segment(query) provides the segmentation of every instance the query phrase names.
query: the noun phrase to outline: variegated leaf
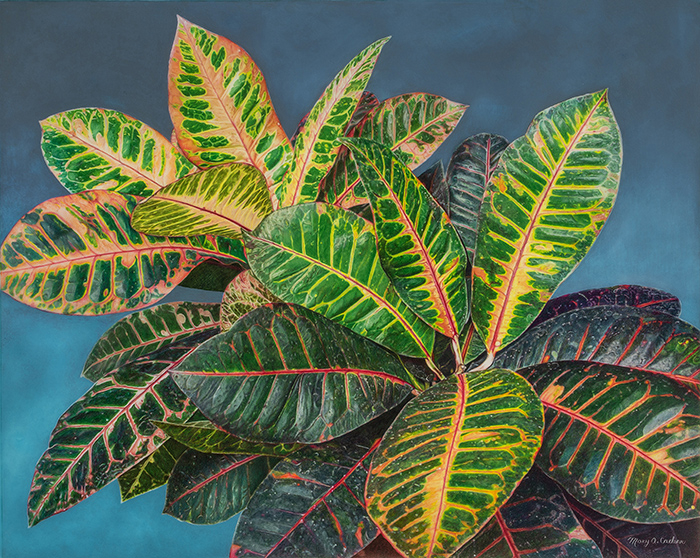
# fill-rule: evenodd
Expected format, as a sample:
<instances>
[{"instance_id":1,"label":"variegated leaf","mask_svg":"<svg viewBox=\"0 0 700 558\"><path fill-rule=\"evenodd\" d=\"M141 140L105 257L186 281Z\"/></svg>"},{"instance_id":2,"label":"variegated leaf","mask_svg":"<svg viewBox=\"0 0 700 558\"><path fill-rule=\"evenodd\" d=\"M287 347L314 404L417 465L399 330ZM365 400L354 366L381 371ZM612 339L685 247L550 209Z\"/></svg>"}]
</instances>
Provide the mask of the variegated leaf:
<instances>
[{"instance_id":1,"label":"variegated leaf","mask_svg":"<svg viewBox=\"0 0 700 558\"><path fill-rule=\"evenodd\" d=\"M246 270L235 277L227 287L224 293L221 305L221 331L228 331L238 319L248 312L263 305L280 301L267 288L254 277L250 271Z\"/></svg>"},{"instance_id":2,"label":"variegated leaf","mask_svg":"<svg viewBox=\"0 0 700 558\"><path fill-rule=\"evenodd\" d=\"M93 108L85 108L59 113L42 121L42 150L48 166L62 184L72 193L96 189L105 189L138 196L149 196L165 186L195 170L195 166L179 153L177 149L156 131L139 121L117 111Z\"/></svg>"},{"instance_id":3,"label":"variegated leaf","mask_svg":"<svg viewBox=\"0 0 700 558\"><path fill-rule=\"evenodd\" d=\"M118 477L122 502L148 492L166 484L179 457L187 450L187 446L172 439L168 439L153 452L145 457Z\"/></svg>"}]
</instances>

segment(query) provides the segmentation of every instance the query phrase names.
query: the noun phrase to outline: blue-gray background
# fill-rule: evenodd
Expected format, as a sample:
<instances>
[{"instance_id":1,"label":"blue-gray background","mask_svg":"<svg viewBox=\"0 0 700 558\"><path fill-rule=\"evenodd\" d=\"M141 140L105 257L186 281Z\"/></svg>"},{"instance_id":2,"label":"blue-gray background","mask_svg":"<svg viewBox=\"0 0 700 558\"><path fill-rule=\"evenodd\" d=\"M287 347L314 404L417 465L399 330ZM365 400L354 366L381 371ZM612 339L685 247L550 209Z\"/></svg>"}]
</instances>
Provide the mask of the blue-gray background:
<instances>
[{"instance_id":1,"label":"blue-gray background","mask_svg":"<svg viewBox=\"0 0 700 558\"><path fill-rule=\"evenodd\" d=\"M0 3L0 170L2 239L23 214L46 199L66 194L42 161L38 121L59 111L88 106L116 109L144 121L169 137L171 129L166 101L167 63L178 14L243 46L261 67L283 126L289 135L337 71L363 48L378 38L393 35L377 65L369 88L381 98L418 90L436 93L471 106L453 136L437 154L445 160L459 141L472 134L488 130L513 139L523 134L533 116L542 109L573 96L606 88L623 135L624 161L620 191L615 209L592 251L559 292L626 283L644 284L671 291L683 300L683 318L700 326L700 71L700 4L696 1L485 1L457 2L305 2L161 3ZM164 493L162 489L120 505L116 482L75 507L27 530L25 505L35 463L46 448L50 432L60 414L90 386L80 375L83 361L98 338L119 316L92 318L54 315L32 310L0 294L2 318L2 557L226 557L234 522L212 527L194 527L160 514ZM169 300L193 299L200 293L180 288Z\"/></svg>"}]
</instances>

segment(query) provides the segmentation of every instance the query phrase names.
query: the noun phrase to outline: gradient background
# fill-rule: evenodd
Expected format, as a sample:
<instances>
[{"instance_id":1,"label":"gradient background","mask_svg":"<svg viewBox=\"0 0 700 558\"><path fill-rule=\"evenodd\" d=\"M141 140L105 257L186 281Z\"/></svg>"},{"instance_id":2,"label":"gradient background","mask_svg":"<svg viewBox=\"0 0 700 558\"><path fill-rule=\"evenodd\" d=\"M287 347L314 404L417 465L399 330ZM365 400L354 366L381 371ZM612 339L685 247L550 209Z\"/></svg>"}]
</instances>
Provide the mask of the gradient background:
<instances>
[{"instance_id":1,"label":"gradient background","mask_svg":"<svg viewBox=\"0 0 700 558\"><path fill-rule=\"evenodd\" d=\"M491 1L144 3L0 3L0 170L2 239L21 216L42 201L66 193L42 161L38 121L59 111L88 106L116 109L144 121L169 137L171 129L166 101L167 65L178 14L245 47L263 71L282 125L289 135L335 74L361 49L383 36L393 36L381 55L369 87L380 99L407 92L426 91L471 105L455 133L436 155L446 161L453 148L468 135L484 131L501 134L512 140L524 133L532 117L543 108L577 95L608 87L625 146L622 181L616 206L592 251L559 292L629 283L652 286L675 293L683 301L683 318L700 327L700 69L700 4L696 1ZM163 488L121 505L116 481L74 508L27 530L25 505L35 463L46 448L50 432L63 411L89 388L89 381L80 378L83 361L98 338L120 315L92 318L54 315L34 310L0 294L2 345L2 557L226 557L235 521L212 527L195 527L160 514L164 493ZM181 288L165 300L204 299L200 292Z\"/></svg>"}]
</instances>

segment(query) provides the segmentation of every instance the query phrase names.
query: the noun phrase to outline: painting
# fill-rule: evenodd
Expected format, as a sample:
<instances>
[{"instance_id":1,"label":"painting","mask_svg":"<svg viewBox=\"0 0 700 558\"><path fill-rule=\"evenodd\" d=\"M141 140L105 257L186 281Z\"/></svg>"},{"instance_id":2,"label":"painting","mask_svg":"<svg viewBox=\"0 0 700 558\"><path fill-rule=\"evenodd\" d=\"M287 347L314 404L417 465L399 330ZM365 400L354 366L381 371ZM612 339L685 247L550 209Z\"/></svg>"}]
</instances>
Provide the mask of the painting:
<instances>
[{"instance_id":1,"label":"painting","mask_svg":"<svg viewBox=\"0 0 700 558\"><path fill-rule=\"evenodd\" d=\"M600 183L612 200L623 160L615 206L606 205L590 219L594 237L581 233L588 255L569 258L562 283L552 283L555 297L601 287L643 284L681 300L680 317L659 317L692 340L700 325L700 93L700 4L693 0L639 1L482 0L284 1L211 2L0 2L0 236L4 239L22 218L46 200L67 195L38 122L73 109L107 109L141 121L170 140L173 130L168 95L168 68L174 38L188 22L227 38L246 50L263 74L280 124L274 133L291 137L310 110L310 124L303 126L294 149L299 150L322 109L311 108L345 65L370 81L358 79L352 107L341 127L345 130L365 88L378 102L415 92L413 99L449 99L448 109L458 116L442 118L443 134L421 139L426 154L411 168L434 190L423 173L440 159L447 169L452 155L466 138L485 133L536 148L548 126L527 130L533 120L560 123L564 115L577 125L597 117L597 133L613 134L604 167L616 184ZM98 316L54 314L27 306L4 293L0 294L1 476L0 554L6 558L147 556L152 557L228 556L238 516L214 525L195 525L161 513L166 495L162 487L121 503L116 480L63 513L45 517L27 529L27 502L37 465L60 418L93 384L81 373L95 343L125 314L97 311ZM297 182L276 177L276 170L293 152L270 153L277 144L271 136L257 145L261 163L247 168L270 207L251 201L253 219L235 230L215 229L227 239L214 248L234 262L244 258L228 245L246 232L247 262L275 299L314 306L275 278L288 260L257 256L272 246L276 202L290 210L301 200L315 201L302 181L313 173L299 169ZM356 227L376 225L380 261L417 324L410 332L432 327L447 339L446 352L456 345L457 372L469 346L459 334L467 327L466 298L472 296L486 304L502 295L475 284L471 295L460 266L461 288L435 265L436 285L448 325L437 325L438 301L426 311L394 268L380 229L389 194L367 187L367 214L337 217ZM385 366L373 376L392 379L397 401L386 399L371 408L378 417L411 393L428 406L427 387L383 345L409 356L419 333L403 344L402 332L375 331L365 323L361 336L299 307L284 307L275 319L305 320ZM513 337L523 333L552 293L517 303L508 316L474 315L475 330L486 340L486 362L475 360L470 372L451 377L468 394L494 358L503 368L524 369L532 364L495 352L512 340L492 324L526 314L529 320ZM669 531L629 530L620 535L632 555L641 558L693 558L700 555L699 519L689 519ZM342 143L366 183L393 182L374 167L380 159L395 177L410 166L411 148L402 156L355 137ZM458 261L473 263L476 278L487 277L495 252L465 253L459 217L448 220L436 202L425 203ZM542 397L550 427L560 385L534 393L521 377L504 370L497 377L514 392ZM222 291L196 289L180 285L157 302L219 303ZM304 429L293 442L314 443L345 435L362 423L350 421L345 428L328 422L312 435ZM522 161L511 149L490 199L509 191L508 181ZM536 457L524 436L520 450L528 463L499 495L499 506L509 497ZM180 369L172 376L193 400L207 393L191 372ZM686 472L689 493L698 494L699 456L691 447ZM448 556L464 541L458 537L441 550L432 542L428 554ZM407 169L405 186L419 196L428 191ZM193 121L175 122L181 147L192 161L184 131ZM379 471L367 485L368 503L382 491ZM416 242L428 252L425 231L405 217L402 227L416 227ZM184 96L196 96L196 85L183 69ZM606 114L564 112L589 103ZM171 178L185 177L192 165L182 156L182 161ZM412 542L398 536L391 544L410 555ZM180 251L183 259L205 248L193 241ZM273 437L273 428L256 434L271 444L292 441ZM561 330L574 336L581 323L561 320ZM671 373L695 361L692 352L675 364ZM4 291L11 290L8 267L0 268ZM151 235L161 223L143 210ZM379 447L388 462L393 450L386 438ZM532 421L517 428L543 429L531 410ZM214 160L211 151L196 164L203 169ZM630 503L629 519L648 502ZM605 557L615 548L610 538L601 547ZM678 508L696 515L680 494ZM627 349L619 350L611 365L623 362ZM392 530L370 511L390 539ZM624 487L635 483L630 465ZM421 265L434 265L436 256L426 256ZM268 196L265 184L282 184ZM646 370L633 377L642 386ZM34 213L24 221L27 226L42 213ZM203 259L194 258L182 276ZM437 386L443 373L433 366ZM494 211L509 211L494 201ZM430 142L442 143L434 154Z\"/></svg>"}]
</instances>

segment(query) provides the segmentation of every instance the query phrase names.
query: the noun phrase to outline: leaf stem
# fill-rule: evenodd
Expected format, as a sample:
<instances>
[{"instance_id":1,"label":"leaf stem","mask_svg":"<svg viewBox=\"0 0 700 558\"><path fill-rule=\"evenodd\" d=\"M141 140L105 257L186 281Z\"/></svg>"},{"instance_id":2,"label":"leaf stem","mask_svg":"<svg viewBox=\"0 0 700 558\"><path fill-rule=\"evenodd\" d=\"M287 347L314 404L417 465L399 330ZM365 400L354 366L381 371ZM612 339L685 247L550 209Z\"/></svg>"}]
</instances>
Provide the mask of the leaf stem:
<instances>
[{"instance_id":1,"label":"leaf stem","mask_svg":"<svg viewBox=\"0 0 700 558\"><path fill-rule=\"evenodd\" d=\"M451 339L452 350L454 354L456 363L456 369L458 370L463 366L463 362L460 343L458 334Z\"/></svg>"},{"instance_id":2,"label":"leaf stem","mask_svg":"<svg viewBox=\"0 0 700 558\"><path fill-rule=\"evenodd\" d=\"M488 353L486 359L479 365L471 370L470 372L474 372L483 371L489 368L493 362L495 358L495 353Z\"/></svg>"},{"instance_id":3,"label":"leaf stem","mask_svg":"<svg viewBox=\"0 0 700 558\"><path fill-rule=\"evenodd\" d=\"M445 376L443 375L439 369L432 360L433 359L426 359L427 364L429 368L433 371L439 380L445 380Z\"/></svg>"}]
</instances>

